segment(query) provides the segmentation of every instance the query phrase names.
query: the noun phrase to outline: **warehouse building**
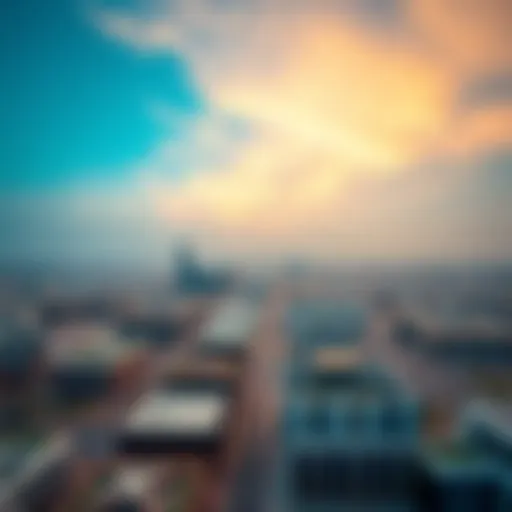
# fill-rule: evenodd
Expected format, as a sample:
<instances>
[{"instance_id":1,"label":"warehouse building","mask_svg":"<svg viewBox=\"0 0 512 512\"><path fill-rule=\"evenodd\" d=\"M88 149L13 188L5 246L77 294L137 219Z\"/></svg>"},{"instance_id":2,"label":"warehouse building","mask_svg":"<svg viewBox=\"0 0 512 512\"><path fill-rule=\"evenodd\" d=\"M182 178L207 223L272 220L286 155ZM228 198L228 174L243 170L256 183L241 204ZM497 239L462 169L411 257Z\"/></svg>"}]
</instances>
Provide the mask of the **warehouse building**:
<instances>
[{"instance_id":1,"label":"warehouse building","mask_svg":"<svg viewBox=\"0 0 512 512\"><path fill-rule=\"evenodd\" d=\"M59 435L47 440L30 435L0 439L0 510L21 510L25 512L37 512L50 511L53 503L58 496L66 487L67 479L71 462L71 443L69 438Z\"/></svg>"},{"instance_id":2,"label":"warehouse building","mask_svg":"<svg viewBox=\"0 0 512 512\"><path fill-rule=\"evenodd\" d=\"M229 400L225 395L214 391L190 390L156 390L142 397L130 410L125 423L120 428L117 445L120 453L145 455L149 454L158 455L166 454L211 456L220 450L228 418Z\"/></svg>"}]
</instances>

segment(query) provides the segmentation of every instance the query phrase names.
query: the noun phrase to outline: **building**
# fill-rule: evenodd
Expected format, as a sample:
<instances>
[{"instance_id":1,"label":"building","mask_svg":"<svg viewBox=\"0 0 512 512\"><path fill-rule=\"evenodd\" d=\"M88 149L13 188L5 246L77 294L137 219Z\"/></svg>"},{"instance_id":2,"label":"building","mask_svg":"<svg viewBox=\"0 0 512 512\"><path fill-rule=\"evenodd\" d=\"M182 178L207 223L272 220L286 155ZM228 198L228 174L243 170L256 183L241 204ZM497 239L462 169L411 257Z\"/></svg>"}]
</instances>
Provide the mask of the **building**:
<instances>
[{"instance_id":1,"label":"building","mask_svg":"<svg viewBox=\"0 0 512 512\"><path fill-rule=\"evenodd\" d=\"M208 269L200 263L192 249L186 246L180 246L175 254L174 261L174 273L173 288L179 295L208 295L221 293L227 290L231 284L232 279L228 271L217 269Z\"/></svg>"},{"instance_id":2,"label":"building","mask_svg":"<svg viewBox=\"0 0 512 512\"><path fill-rule=\"evenodd\" d=\"M472 316L463 316L458 314L415 312L405 312L397 320L394 327L395 339L404 345L414 347L430 358L441 361L459 365L512 365L512 331L502 322L494 318L476 315Z\"/></svg>"},{"instance_id":3,"label":"building","mask_svg":"<svg viewBox=\"0 0 512 512\"><path fill-rule=\"evenodd\" d=\"M215 391L192 390L180 390L156 390L142 397L130 410L125 423L120 427L117 444L118 452L125 454L161 454L215 456L222 444L226 423L228 419L229 401L227 397Z\"/></svg>"},{"instance_id":4,"label":"building","mask_svg":"<svg viewBox=\"0 0 512 512\"><path fill-rule=\"evenodd\" d=\"M287 316L287 329L293 339L294 351L303 347L332 344L337 345L342 344L346 345L357 344L364 335L367 327L367 314L364 308L354 304L343 301L316 299L299 299L292 304Z\"/></svg>"},{"instance_id":5,"label":"building","mask_svg":"<svg viewBox=\"0 0 512 512\"><path fill-rule=\"evenodd\" d=\"M39 310L39 318L42 325L48 328L54 328L77 322L89 322L108 321L113 314L114 308L109 299L104 297L88 296L57 296L44 299L40 305Z\"/></svg>"},{"instance_id":6,"label":"building","mask_svg":"<svg viewBox=\"0 0 512 512\"><path fill-rule=\"evenodd\" d=\"M237 358L245 355L251 342L256 329L259 315L258 307L251 301L237 297L230 297L221 303L212 313L210 318L206 321L200 336L200 350L203 355L208 355L216 357L221 356L225 356Z\"/></svg>"},{"instance_id":7,"label":"building","mask_svg":"<svg viewBox=\"0 0 512 512\"><path fill-rule=\"evenodd\" d=\"M504 406L483 400L476 400L468 406L461 419L460 429L454 438L440 446L424 448L419 468L418 489L418 501L424 510L435 510L451 512L478 512L482 510L493 512L503 512L511 510L512 498L512 425L509 404Z\"/></svg>"},{"instance_id":8,"label":"building","mask_svg":"<svg viewBox=\"0 0 512 512\"><path fill-rule=\"evenodd\" d=\"M71 441L67 436L58 435L46 440L31 434L26 436L21 436L0 439L0 511L21 510L28 512L50 511L52 505L59 494L65 489L71 463Z\"/></svg>"},{"instance_id":9,"label":"building","mask_svg":"<svg viewBox=\"0 0 512 512\"><path fill-rule=\"evenodd\" d=\"M347 506L347 510L355 510L359 507L376 507L369 510L378 510L382 507L392 507L396 510L409 510L414 500L413 485L411 478L418 433L419 417L417 404L400 392L373 369L366 369L359 375L330 374L328 379L316 377L291 393L287 398L283 437L284 500L287 504L284 510L303 511L332 510Z\"/></svg>"},{"instance_id":10,"label":"building","mask_svg":"<svg viewBox=\"0 0 512 512\"><path fill-rule=\"evenodd\" d=\"M289 321L293 344L285 381L285 401L281 434L280 475L280 508L284 511L303 512L345 510L411 510L414 503L414 488L412 479L419 428L419 406L416 400L405 392L398 383L379 368L367 363L358 342L364 334L366 322L363 310L344 304L314 304L302 303L292 309Z\"/></svg>"},{"instance_id":11,"label":"building","mask_svg":"<svg viewBox=\"0 0 512 512\"><path fill-rule=\"evenodd\" d=\"M113 329L107 326L91 324L64 328L55 333L48 341L46 349L46 356L47 374L52 395L56 400L65 402L90 399L113 390L124 383L130 383L144 364L144 354L140 348L129 343Z\"/></svg>"},{"instance_id":12,"label":"building","mask_svg":"<svg viewBox=\"0 0 512 512\"><path fill-rule=\"evenodd\" d=\"M184 365L179 363L170 366L167 373L164 377L164 381L163 385L166 389L184 391L214 391L235 398L239 390L242 376L243 368L235 362L218 358L195 358Z\"/></svg>"}]
</instances>

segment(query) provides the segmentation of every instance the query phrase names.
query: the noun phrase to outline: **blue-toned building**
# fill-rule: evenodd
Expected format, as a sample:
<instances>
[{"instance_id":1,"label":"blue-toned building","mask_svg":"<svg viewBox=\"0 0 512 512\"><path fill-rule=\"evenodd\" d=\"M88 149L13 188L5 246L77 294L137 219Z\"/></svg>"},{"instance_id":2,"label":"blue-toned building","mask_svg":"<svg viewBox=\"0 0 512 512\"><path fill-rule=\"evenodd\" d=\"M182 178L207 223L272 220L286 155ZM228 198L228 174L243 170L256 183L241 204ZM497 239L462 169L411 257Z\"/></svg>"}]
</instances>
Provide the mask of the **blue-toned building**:
<instances>
[{"instance_id":1,"label":"blue-toned building","mask_svg":"<svg viewBox=\"0 0 512 512\"><path fill-rule=\"evenodd\" d=\"M509 414L503 407L484 401L475 401L466 409L461 422L461 430L455 439L438 447L427 447L423 450L419 474L419 501L422 510L428 511L433 510L444 512L506 512L512 510L512 431Z\"/></svg>"},{"instance_id":2,"label":"blue-toned building","mask_svg":"<svg viewBox=\"0 0 512 512\"><path fill-rule=\"evenodd\" d=\"M419 421L419 407L417 401L380 368L366 362L359 341L364 335L367 321L365 312L355 306L337 303L302 303L293 305L288 320L292 340L291 355L285 381L285 401L282 418L279 487L280 509L284 512L321 512L345 510L414 510L415 490L414 483Z\"/></svg>"}]
</instances>

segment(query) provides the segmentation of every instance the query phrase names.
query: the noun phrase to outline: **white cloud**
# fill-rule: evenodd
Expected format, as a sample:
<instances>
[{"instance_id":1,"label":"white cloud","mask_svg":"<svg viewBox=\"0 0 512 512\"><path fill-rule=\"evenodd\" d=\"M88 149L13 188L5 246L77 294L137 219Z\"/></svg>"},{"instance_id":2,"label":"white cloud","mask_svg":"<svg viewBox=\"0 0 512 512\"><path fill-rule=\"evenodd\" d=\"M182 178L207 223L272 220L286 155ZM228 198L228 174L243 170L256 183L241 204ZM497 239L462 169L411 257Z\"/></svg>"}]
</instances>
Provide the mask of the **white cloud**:
<instances>
[{"instance_id":1,"label":"white cloud","mask_svg":"<svg viewBox=\"0 0 512 512\"><path fill-rule=\"evenodd\" d=\"M360 254L430 251L458 252L465 245L457 237L445 238L443 249L433 226L436 212L417 206L427 200L434 204L443 187L433 187L434 196L424 193L431 170L410 177L421 182L412 194L401 175L419 167L425 159L458 159L474 148L478 149L507 140L506 119L474 115L469 128L464 119L454 121L454 107L462 76L482 62L467 63L458 48L451 48L450 59L443 59L435 49L447 44L444 21L440 27L430 22L442 20L440 2L433 15L424 5L408 13L414 37L406 30L394 36L370 30L335 8L334 2L288 1L218 2L211 0L162 2L160 9L144 19L111 12L100 18L100 27L107 33L141 49L177 51L187 59L213 111L186 128L184 139L163 142L154 159L141 167L141 179L159 215L213 243L221 241L225 247L315 247L327 253L337 247ZM242 144L226 126L226 119L240 119L253 129L251 142ZM165 178L167 168L186 167L189 177L176 183ZM478 36L492 48L485 26ZM380 196L384 189L394 199L389 202ZM421 239L413 238L419 229L424 233ZM391 194L387 184L392 183L395 189Z\"/></svg>"}]
</instances>

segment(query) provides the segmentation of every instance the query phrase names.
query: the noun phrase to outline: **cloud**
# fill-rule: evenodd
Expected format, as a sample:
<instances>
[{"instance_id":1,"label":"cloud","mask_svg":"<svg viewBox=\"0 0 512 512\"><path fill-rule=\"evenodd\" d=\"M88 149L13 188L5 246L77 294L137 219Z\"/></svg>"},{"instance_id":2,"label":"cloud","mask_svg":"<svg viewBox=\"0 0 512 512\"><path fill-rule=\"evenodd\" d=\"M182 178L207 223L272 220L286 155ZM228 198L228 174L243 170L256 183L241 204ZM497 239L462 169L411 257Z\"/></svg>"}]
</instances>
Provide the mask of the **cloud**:
<instances>
[{"instance_id":1,"label":"cloud","mask_svg":"<svg viewBox=\"0 0 512 512\"><path fill-rule=\"evenodd\" d=\"M481 8L470 0L461 11L457 3L426 0L407 4L395 1L391 9L380 15L370 1L362 9L375 14L370 24L352 2L347 9L332 1L286 1L219 2L211 0L161 2L159 8L138 19L127 13L104 13L98 18L100 29L142 50L177 51L188 60L211 109L187 127L188 139L163 143L156 158L141 167L141 183L153 201L156 212L171 223L228 247L268 247L283 251L293 245L308 249L313 245L325 252L340 245L354 253L417 252L440 249L435 230L427 229L422 241L410 239L420 226L431 225L432 211L418 206L426 201L435 204L446 182L430 185L431 175L440 180L434 166L459 169L459 158L510 142L510 111L502 106L459 110L459 92L467 79L509 63L500 11L505 8L496 0ZM187 176L178 183L166 178L166 168L183 166L186 159ZM249 128L250 136L241 143L236 130L227 128L233 118ZM465 244L446 239L447 252L458 250ZM386 30L376 29L375 20L382 20ZM383 192L394 198L391 202L382 199ZM435 163L426 171L424 161ZM394 31L387 30L391 19Z\"/></svg>"},{"instance_id":2,"label":"cloud","mask_svg":"<svg viewBox=\"0 0 512 512\"><path fill-rule=\"evenodd\" d=\"M446 60L448 64L459 72L470 76L480 73L511 66L512 56L510 49L512 42L510 28L512 21L512 5L509 0L417 0L409 3L409 18L413 29L419 33L439 56Z\"/></svg>"}]
</instances>

